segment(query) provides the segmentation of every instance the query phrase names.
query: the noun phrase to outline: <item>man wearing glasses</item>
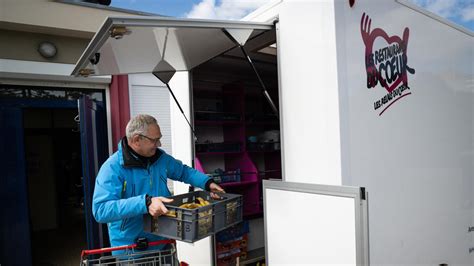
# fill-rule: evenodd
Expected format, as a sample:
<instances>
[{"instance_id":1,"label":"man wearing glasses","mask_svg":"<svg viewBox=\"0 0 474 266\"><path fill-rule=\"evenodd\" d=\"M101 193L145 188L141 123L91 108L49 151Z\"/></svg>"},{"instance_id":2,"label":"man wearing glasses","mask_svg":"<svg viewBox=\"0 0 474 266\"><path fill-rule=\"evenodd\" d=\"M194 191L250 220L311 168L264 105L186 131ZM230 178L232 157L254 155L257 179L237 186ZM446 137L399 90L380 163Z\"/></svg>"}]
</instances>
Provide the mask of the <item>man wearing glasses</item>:
<instances>
[{"instance_id":1,"label":"man wearing glasses","mask_svg":"<svg viewBox=\"0 0 474 266\"><path fill-rule=\"evenodd\" d=\"M167 186L167 178L179 181L213 192L221 193L225 191L206 175L183 164L159 148L161 144L160 140L162 136L159 126L155 118L149 115L138 115L129 121L126 127L126 136L121 141L116 152L101 166L97 177L94 191L92 211L95 218L99 223L107 223L111 246L132 245L138 238L145 238L149 241L156 241L164 238L143 231L143 215L147 213L155 217L162 215L168 211L164 204L173 201L167 197L172 195ZM121 254L118 250L114 255Z\"/></svg>"}]
</instances>

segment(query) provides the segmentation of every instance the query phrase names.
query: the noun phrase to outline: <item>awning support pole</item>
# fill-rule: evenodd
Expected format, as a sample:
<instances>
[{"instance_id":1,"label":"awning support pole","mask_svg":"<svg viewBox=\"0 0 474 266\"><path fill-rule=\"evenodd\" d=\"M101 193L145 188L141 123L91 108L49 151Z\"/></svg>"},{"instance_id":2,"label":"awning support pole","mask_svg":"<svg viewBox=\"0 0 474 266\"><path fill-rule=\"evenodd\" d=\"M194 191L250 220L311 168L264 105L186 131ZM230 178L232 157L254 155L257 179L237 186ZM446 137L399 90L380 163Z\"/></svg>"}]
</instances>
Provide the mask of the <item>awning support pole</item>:
<instances>
[{"instance_id":1,"label":"awning support pole","mask_svg":"<svg viewBox=\"0 0 474 266\"><path fill-rule=\"evenodd\" d=\"M168 83L165 83L176 104L180 110L180 111L185 119L189 126L192 131L194 138L195 141L197 141L197 137L194 129L190 122L186 116L183 110L175 96Z\"/></svg>"},{"instance_id":2,"label":"awning support pole","mask_svg":"<svg viewBox=\"0 0 474 266\"><path fill-rule=\"evenodd\" d=\"M239 46L242 51L248 62L252 68L257 77L262 88L262 92L267 101L270 105L273 111L277 118L279 117L279 112L276 106L270 96L263 81L260 76L253 62L245 50L245 48L241 45L239 43Z\"/></svg>"},{"instance_id":3,"label":"awning support pole","mask_svg":"<svg viewBox=\"0 0 474 266\"><path fill-rule=\"evenodd\" d=\"M194 140L195 141L197 141L197 137L195 131L193 127L186 116L182 108L174 94L170 87L168 83L171 78L170 76L168 80L160 78L160 74L156 72L152 73L161 81L165 84L167 88L175 102L179 109L189 126L193 134Z\"/></svg>"},{"instance_id":4,"label":"awning support pole","mask_svg":"<svg viewBox=\"0 0 474 266\"><path fill-rule=\"evenodd\" d=\"M270 105L273 111L277 118L279 117L279 112L276 106L270 96L263 81L260 76L254 64L244 47L246 40L241 42L240 43L232 33L233 32L226 29L223 29L223 31L227 37L239 47L243 53L245 57L255 73L262 88L262 92L267 101Z\"/></svg>"}]
</instances>

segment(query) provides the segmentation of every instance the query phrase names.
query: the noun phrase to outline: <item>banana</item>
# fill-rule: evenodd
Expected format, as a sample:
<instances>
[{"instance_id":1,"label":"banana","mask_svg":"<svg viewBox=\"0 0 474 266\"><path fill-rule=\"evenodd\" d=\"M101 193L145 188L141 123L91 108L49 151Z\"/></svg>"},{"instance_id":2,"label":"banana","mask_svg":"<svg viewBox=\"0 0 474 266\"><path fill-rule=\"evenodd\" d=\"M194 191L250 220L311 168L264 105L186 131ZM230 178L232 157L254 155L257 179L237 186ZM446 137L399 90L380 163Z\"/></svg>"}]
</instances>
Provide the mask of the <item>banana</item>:
<instances>
[{"instance_id":1,"label":"banana","mask_svg":"<svg viewBox=\"0 0 474 266\"><path fill-rule=\"evenodd\" d=\"M188 209L189 203L185 203L181 205L180 204L179 208L183 208Z\"/></svg>"},{"instance_id":2,"label":"banana","mask_svg":"<svg viewBox=\"0 0 474 266\"><path fill-rule=\"evenodd\" d=\"M191 209L195 209L201 207L199 204L193 203L189 203L189 204L188 208Z\"/></svg>"},{"instance_id":3,"label":"banana","mask_svg":"<svg viewBox=\"0 0 474 266\"><path fill-rule=\"evenodd\" d=\"M194 209L206 206L210 204L210 202L206 200L205 201L202 197L198 197L197 200L200 203L193 203L195 202L181 204L179 207L180 208L190 209Z\"/></svg>"},{"instance_id":4,"label":"banana","mask_svg":"<svg viewBox=\"0 0 474 266\"><path fill-rule=\"evenodd\" d=\"M169 211L164 215L171 217L176 217L176 212L174 211Z\"/></svg>"},{"instance_id":5,"label":"banana","mask_svg":"<svg viewBox=\"0 0 474 266\"><path fill-rule=\"evenodd\" d=\"M206 206L210 204L209 202L205 200L201 197L198 197L197 199L199 202L201 206Z\"/></svg>"},{"instance_id":6,"label":"banana","mask_svg":"<svg viewBox=\"0 0 474 266\"><path fill-rule=\"evenodd\" d=\"M180 205L179 208L191 209L195 209L201 207L199 204L193 203L187 203Z\"/></svg>"}]
</instances>

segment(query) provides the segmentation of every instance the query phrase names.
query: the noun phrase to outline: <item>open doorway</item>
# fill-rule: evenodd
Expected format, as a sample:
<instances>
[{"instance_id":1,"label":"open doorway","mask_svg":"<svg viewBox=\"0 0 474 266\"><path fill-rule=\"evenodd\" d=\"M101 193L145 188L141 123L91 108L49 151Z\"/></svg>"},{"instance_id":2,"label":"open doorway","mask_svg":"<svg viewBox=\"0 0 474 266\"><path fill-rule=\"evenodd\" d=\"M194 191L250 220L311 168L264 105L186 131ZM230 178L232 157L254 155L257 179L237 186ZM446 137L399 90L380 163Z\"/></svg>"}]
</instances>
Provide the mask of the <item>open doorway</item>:
<instances>
[{"instance_id":1,"label":"open doorway","mask_svg":"<svg viewBox=\"0 0 474 266\"><path fill-rule=\"evenodd\" d=\"M86 231L83 202L81 143L77 120L78 112L77 108L58 109L38 108L30 108L23 111L23 117L26 169L30 223L32 259L33 265L67 265L77 263L78 257L82 249L86 249Z\"/></svg>"},{"instance_id":2,"label":"open doorway","mask_svg":"<svg viewBox=\"0 0 474 266\"><path fill-rule=\"evenodd\" d=\"M106 128L104 103L105 99L104 89L90 89L31 86L23 86L3 84L0 88L0 146L4 151L1 156L2 170L1 202L4 209L1 229L4 236L0 256L5 264L38 265L65 265L76 264L79 259L81 250L89 248L89 243L99 236L89 233L89 228L93 223L90 213L90 204L82 207L82 202L90 202L91 190L81 188L82 183L93 184L95 176L89 173L86 162L95 161L94 153L83 153L96 141L83 136L89 135L102 136L99 152L107 154L107 130L87 127L90 123L91 117L84 115L80 116L85 120L79 122L79 103L86 99L101 106L99 114L95 113L94 118ZM81 182L81 177L84 169L88 171L87 177ZM85 198L89 199L82 201L82 191L87 191Z\"/></svg>"}]
</instances>

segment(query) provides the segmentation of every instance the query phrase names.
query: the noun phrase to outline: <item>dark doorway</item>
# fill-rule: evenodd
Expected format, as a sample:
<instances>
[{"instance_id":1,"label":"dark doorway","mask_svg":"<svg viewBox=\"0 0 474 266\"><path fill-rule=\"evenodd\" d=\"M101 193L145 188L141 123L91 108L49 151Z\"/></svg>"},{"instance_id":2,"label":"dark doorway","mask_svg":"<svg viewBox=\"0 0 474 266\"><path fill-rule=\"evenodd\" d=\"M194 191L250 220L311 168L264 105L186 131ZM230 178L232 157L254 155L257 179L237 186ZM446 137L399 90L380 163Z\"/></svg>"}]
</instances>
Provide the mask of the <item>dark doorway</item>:
<instances>
[{"instance_id":1,"label":"dark doorway","mask_svg":"<svg viewBox=\"0 0 474 266\"><path fill-rule=\"evenodd\" d=\"M26 173L28 185L28 197L31 235L32 259L33 265L61 265L77 263L78 257L82 249L87 249L83 203L82 170L80 134L77 123L78 109L63 109L31 108L23 110L23 118L25 147Z\"/></svg>"},{"instance_id":2,"label":"dark doorway","mask_svg":"<svg viewBox=\"0 0 474 266\"><path fill-rule=\"evenodd\" d=\"M84 210L91 210L87 206L83 207L83 192L88 191L86 198L90 198L94 187L84 190L81 178L90 158L81 156L85 147L91 145L90 140L80 137L85 134L82 121L79 123L79 99L87 98L101 106L100 112L94 118L100 117L99 123L106 128L105 107L105 94L103 90L30 86L21 86L1 84L0 89L0 147L4 152L0 154L0 164L3 171L0 180L4 186L0 186L0 205L4 206L0 223L0 235L2 235L0 257L1 265L66 265L77 264L80 259L81 250L89 248L90 239L102 238L96 234L85 233L93 222L90 213L86 215ZM107 132L102 127L100 133L95 126L88 134L104 136L101 140L100 152L107 154ZM93 180L87 183L93 184Z\"/></svg>"}]
</instances>

